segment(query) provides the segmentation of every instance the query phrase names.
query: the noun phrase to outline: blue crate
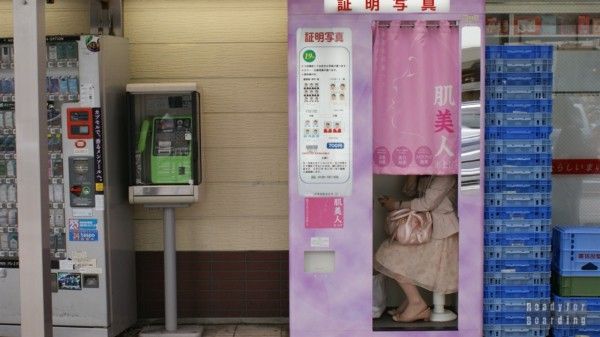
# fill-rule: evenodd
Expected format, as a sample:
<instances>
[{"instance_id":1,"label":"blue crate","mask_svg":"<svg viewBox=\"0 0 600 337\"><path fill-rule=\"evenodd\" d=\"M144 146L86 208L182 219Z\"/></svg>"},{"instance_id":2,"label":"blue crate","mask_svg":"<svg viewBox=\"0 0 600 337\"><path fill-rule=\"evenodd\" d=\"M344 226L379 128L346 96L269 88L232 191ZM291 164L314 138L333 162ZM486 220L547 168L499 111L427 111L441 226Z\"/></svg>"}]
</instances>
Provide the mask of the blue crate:
<instances>
[{"instance_id":1,"label":"blue crate","mask_svg":"<svg viewBox=\"0 0 600 337\"><path fill-rule=\"evenodd\" d=\"M501 113L505 114L518 113L544 113L551 114L553 103L551 99L545 100L500 100L486 99L485 104L485 110L486 114L493 113Z\"/></svg>"},{"instance_id":2,"label":"blue crate","mask_svg":"<svg viewBox=\"0 0 600 337\"><path fill-rule=\"evenodd\" d=\"M491 260L489 259L484 261L484 271L487 272L550 272L551 269L549 260L502 260L504 259L496 260Z\"/></svg>"},{"instance_id":3,"label":"blue crate","mask_svg":"<svg viewBox=\"0 0 600 337\"><path fill-rule=\"evenodd\" d=\"M488 73L485 80L486 86L504 86L508 85L513 86L520 86L543 85L553 85L553 74L550 72L547 73Z\"/></svg>"},{"instance_id":4,"label":"blue crate","mask_svg":"<svg viewBox=\"0 0 600 337\"><path fill-rule=\"evenodd\" d=\"M550 297L550 285L520 286L491 285L484 285L484 298L529 298Z\"/></svg>"},{"instance_id":5,"label":"blue crate","mask_svg":"<svg viewBox=\"0 0 600 337\"><path fill-rule=\"evenodd\" d=\"M547 193L517 193L519 194L511 193L485 193L485 205L488 206L520 207L549 206L551 205L551 194Z\"/></svg>"},{"instance_id":6,"label":"blue crate","mask_svg":"<svg viewBox=\"0 0 600 337\"><path fill-rule=\"evenodd\" d=\"M544 127L487 127L485 131L485 140L513 140L517 139L524 140L547 139L549 138L552 132L552 127L548 126Z\"/></svg>"},{"instance_id":7,"label":"blue crate","mask_svg":"<svg viewBox=\"0 0 600 337\"><path fill-rule=\"evenodd\" d=\"M591 312L600 312L600 297L562 297L557 295L553 295L554 309L555 313L568 313Z\"/></svg>"},{"instance_id":8,"label":"blue crate","mask_svg":"<svg viewBox=\"0 0 600 337\"><path fill-rule=\"evenodd\" d=\"M567 259L553 260L553 268L562 276L575 276L596 277L600 278L600 261L597 259L592 260L586 259L580 259L576 261L571 261L570 259L566 258ZM594 255L596 255L599 253L595 252Z\"/></svg>"},{"instance_id":9,"label":"blue crate","mask_svg":"<svg viewBox=\"0 0 600 337\"><path fill-rule=\"evenodd\" d=\"M484 324L495 324L518 325L548 325L549 327L551 321L548 313L519 312L484 312Z\"/></svg>"},{"instance_id":10,"label":"blue crate","mask_svg":"<svg viewBox=\"0 0 600 337\"><path fill-rule=\"evenodd\" d=\"M484 233L484 242L485 246L538 246L536 245L546 246L550 245L550 233ZM548 261L550 261L550 256L548 256Z\"/></svg>"},{"instance_id":11,"label":"blue crate","mask_svg":"<svg viewBox=\"0 0 600 337\"><path fill-rule=\"evenodd\" d=\"M549 285L551 276L550 272L521 272L523 273L515 272L489 272L484 274L484 284L497 285Z\"/></svg>"},{"instance_id":12,"label":"blue crate","mask_svg":"<svg viewBox=\"0 0 600 337\"><path fill-rule=\"evenodd\" d=\"M585 325L598 326L600 326L600 312L592 312L588 311L587 313L582 316L585 318Z\"/></svg>"},{"instance_id":13,"label":"blue crate","mask_svg":"<svg viewBox=\"0 0 600 337\"><path fill-rule=\"evenodd\" d=\"M551 267L553 272L560 278L574 278L579 277L592 278L596 278L600 281L600 270L561 270L556 264L552 264ZM572 288L572 283L576 281L570 279L566 280L567 283L562 288Z\"/></svg>"},{"instance_id":14,"label":"blue crate","mask_svg":"<svg viewBox=\"0 0 600 337\"><path fill-rule=\"evenodd\" d=\"M552 98L552 85L527 85L525 86L486 86L486 97L489 99L504 100L502 99L513 100L520 100L541 99L543 100Z\"/></svg>"},{"instance_id":15,"label":"blue crate","mask_svg":"<svg viewBox=\"0 0 600 337\"><path fill-rule=\"evenodd\" d=\"M491 45L486 47L485 52L486 60L499 59L536 59L540 58L545 59L553 59L553 45L520 45L516 46L512 45Z\"/></svg>"},{"instance_id":16,"label":"blue crate","mask_svg":"<svg viewBox=\"0 0 600 337\"><path fill-rule=\"evenodd\" d=\"M552 164L552 158L551 154L540 154L542 153L534 154L501 154L489 153L485 155L485 165L488 166L548 166Z\"/></svg>"},{"instance_id":17,"label":"blue crate","mask_svg":"<svg viewBox=\"0 0 600 337\"><path fill-rule=\"evenodd\" d=\"M484 255L486 259L506 259L508 260L525 259L529 260L542 259L546 260L551 258L551 246L545 246L538 245L534 246L484 246Z\"/></svg>"},{"instance_id":18,"label":"blue crate","mask_svg":"<svg viewBox=\"0 0 600 337\"><path fill-rule=\"evenodd\" d=\"M495 140L486 142L486 153L489 154L551 154L552 147L551 141L547 139L519 140L504 140Z\"/></svg>"},{"instance_id":19,"label":"blue crate","mask_svg":"<svg viewBox=\"0 0 600 337\"><path fill-rule=\"evenodd\" d=\"M551 224L551 219L532 219L528 220L485 220L485 233L490 233L549 233Z\"/></svg>"},{"instance_id":20,"label":"blue crate","mask_svg":"<svg viewBox=\"0 0 600 337\"><path fill-rule=\"evenodd\" d=\"M588 225L584 226L558 226L553 229L553 244L557 250L581 250L596 251L600 250L600 225Z\"/></svg>"},{"instance_id":21,"label":"blue crate","mask_svg":"<svg viewBox=\"0 0 600 337\"><path fill-rule=\"evenodd\" d=\"M487 181L485 184L485 193L550 193L552 189L552 183L548 180L543 181Z\"/></svg>"},{"instance_id":22,"label":"blue crate","mask_svg":"<svg viewBox=\"0 0 600 337\"><path fill-rule=\"evenodd\" d=\"M557 327L553 327L552 331L551 336L556 337L600 337L600 325L594 326L589 326L565 326L561 328Z\"/></svg>"},{"instance_id":23,"label":"blue crate","mask_svg":"<svg viewBox=\"0 0 600 337\"><path fill-rule=\"evenodd\" d=\"M484 325L484 337L547 337L548 328L543 326L519 325L507 325L494 324L490 325Z\"/></svg>"},{"instance_id":24,"label":"blue crate","mask_svg":"<svg viewBox=\"0 0 600 337\"><path fill-rule=\"evenodd\" d=\"M484 312L484 324L520 325L537 326L548 328L550 328L552 324L551 314L548 312L522 312L516 311L514 312Z\"/></svg>"},{"instance_id":25,"label":"blue crate","mask_svg":"<svg viewBox=\"0 0 600 337\"><path fill-rule=\"evenodd\" d=\"M486 61L486 73L490 74L491 73L545 73L552 72L553 67L553 63L551 59L497 59L495 60L490 60Z\"/></svg>"},{"instance_id":26,"label":"blue crate","mask_svg":"<svg viewBox=\"0 0 600 337\"><path fill-rule=\"evenodd\" d=\"M484 211L484 219L489 220L499 219L506 220L529 219L551 219L552 214L551 207L486 207Z\"/></svg>"},{"instance_id":27,"label":"blue crate","mask_svg":"<svg viewBox=\"0 0 600 337\"><path fill-rule=\"evenodd\" d=\"M532 181L549 181L551 178L552 167L548 166L515 167L510 167L489 167L485 168L485 178L489 181L525 181L523 180Z\"/></svg>"},{"instance_id":28,"label":"blue crate","mask_svg":"<svg viewBox=\"0 0 600 337\"><path fill-rule=\"evenodd\" d=\"M528 298L500 299L484 299L484 310L490 312L517 312L530 313L528 312L546 314L551 313L551 308L550 299L546 297L541 298Z\"/></svg>"},{"instance_id":29,"label":"blue crate","mask_svg":"<svg viewBox=\"0 0 600 337\"><path fill-rule=\"evenodd\" d=\"M487 113L485 117L487 127L492 126L521 127L529 127L552 126L552 116L550 113L538 112L536 113Z\"/></svg>"}]
</instances>

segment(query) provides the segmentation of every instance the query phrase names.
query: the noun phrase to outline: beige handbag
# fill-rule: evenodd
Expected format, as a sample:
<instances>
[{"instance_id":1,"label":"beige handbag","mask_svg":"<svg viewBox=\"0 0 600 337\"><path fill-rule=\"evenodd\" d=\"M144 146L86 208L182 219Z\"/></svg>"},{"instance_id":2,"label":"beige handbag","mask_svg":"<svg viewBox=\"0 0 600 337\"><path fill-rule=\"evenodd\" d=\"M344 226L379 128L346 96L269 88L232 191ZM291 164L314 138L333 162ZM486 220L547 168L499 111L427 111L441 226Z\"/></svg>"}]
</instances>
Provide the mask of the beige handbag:
<instances>
[{"instance_id":1,"label":"beige handbag","mask_svg":"<svg viewBox=\"0 0 600 337\"><path fill-rule=\"evenodd\" d=\"M394 240L403 245L416 245L425 243L431 241L433 221L430 212L417 212L410 209L400 209L389 213L386 220L386 230L390 237L390 241L394 241Z\"/></svg>"}]
</instances>

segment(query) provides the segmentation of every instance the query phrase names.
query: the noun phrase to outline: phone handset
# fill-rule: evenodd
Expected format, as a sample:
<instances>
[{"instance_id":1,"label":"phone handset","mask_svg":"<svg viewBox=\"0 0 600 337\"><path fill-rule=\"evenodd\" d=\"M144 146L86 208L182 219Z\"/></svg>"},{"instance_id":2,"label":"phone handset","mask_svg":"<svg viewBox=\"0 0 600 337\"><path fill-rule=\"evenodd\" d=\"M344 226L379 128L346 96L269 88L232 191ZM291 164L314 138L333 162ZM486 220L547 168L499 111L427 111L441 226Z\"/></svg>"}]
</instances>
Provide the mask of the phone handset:
<instances>
[{"instance_id":1,"label":"phone handset","mask_svg":"<svg viewBox=\"0 0 600 337\"><path fill-rule=\"evenodd\" d=\"M140 131L136 152L135 158L136 164L136 184L143 184L142 174L143 160L144 160L143 155L147 145L147 139L150 126L150 121L146 119L143 122L141 126Z\"/></svg>"},{"instance_id":2,"label":"phone handset","mask_svg":"<svg viewBox=\"0 0 600 337\"><path fill-rule=\"evenodd\" d=\"M136 152L140 154L144 152L146 147L147 141L147 137L149 130L150 126L150 122L147 118L146 120L144 120L141 126L139 138Z\"/></svg>"}]
</instances>

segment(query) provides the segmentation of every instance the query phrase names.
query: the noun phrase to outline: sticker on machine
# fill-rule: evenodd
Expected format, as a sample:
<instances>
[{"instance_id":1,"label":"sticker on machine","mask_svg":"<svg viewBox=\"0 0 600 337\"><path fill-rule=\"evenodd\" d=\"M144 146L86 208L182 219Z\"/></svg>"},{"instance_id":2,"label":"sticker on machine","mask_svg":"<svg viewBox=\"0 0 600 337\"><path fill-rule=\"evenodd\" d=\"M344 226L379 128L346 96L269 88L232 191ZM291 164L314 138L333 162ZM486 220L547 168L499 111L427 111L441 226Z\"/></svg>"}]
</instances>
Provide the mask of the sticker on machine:
<instances>
[{"instance_id":1,"label":"sticker on machine","mask_svg":"<svg viewBox=\"0 0 600 337\"><path fill-rule=\"evenodd\" d=\"M352 173L353 169L352 154L352 145L353 113L352 104L354 87L352 81L352 31L348 28L299 28L297 32L297 103L298 189L300 194L307 197L328 197L349 196L352 191Z\"/></svg>"},{"instance_id":2,"label":"sticker on machine","mask_svg":"<svg viewBox=\"0 0 600 337\"><path fill-rule=\"evenodd\" d=\"M95 209L89 208L73 208L72 210L74 218L75 217L89 217L93 216L93 210Z\"/></svg>"},{"instance_id":3,"label":"sticker on machine","mask_svg":"<svg viewBox=\"0 0 600 337\"><path fill-rule=\"evenodd\" d=\"M305 228L344 228L344 198L305 198Z\"/></svg>"},{"instance_id":4,"label":"sticker on machine","mask_svg":"<svg viewBox=\"0 0 600 337\"><path fill-rule=\"evenodd\" d=\"M69 235L69 241L99 241L99 235L97 219L68 219Z\"/></svg>"},{"instance_id":5,"label":"sticker on machine","mask_svg":"<svg viewBox=\"0 0 600 337\"><path fill-rule=\"evenodd\" d=\"M81 274L77 273L64 273L58 272L57 277L58 289L63 290L82 290L82 281Z\"/></svg>"}]
</instances>

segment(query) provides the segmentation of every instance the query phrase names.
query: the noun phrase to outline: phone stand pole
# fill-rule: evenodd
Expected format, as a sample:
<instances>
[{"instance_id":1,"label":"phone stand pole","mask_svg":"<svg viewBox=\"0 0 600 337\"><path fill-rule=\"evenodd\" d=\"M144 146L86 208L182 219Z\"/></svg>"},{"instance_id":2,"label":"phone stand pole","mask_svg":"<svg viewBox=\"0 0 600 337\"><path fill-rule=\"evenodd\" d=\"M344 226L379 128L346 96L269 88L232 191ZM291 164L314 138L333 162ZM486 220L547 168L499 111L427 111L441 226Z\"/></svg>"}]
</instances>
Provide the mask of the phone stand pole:
<instances>
[{"instance_id":1,"label":"phone stand pole","mask_svg":"<svg viewBox=\"0 0 600 337\"><path fill-rule=\"evenodd\" d=\"M177 320L177 292L176 259L175 206L164 206L163 211L164 241L164 273L165 295L165 327L151 327L145 328L140 335L140 337L200 337L203 331L202 327L196 326L183 326L178 329Z\"/></svg>"},{"instance_id":2,"label":"phone stand pole","mask_svg":"<svg viewBox=\"0 0 600 337\"><path fill-rule=\"evenodd\" d=\"M165 295L165 329L169 332L177 331L177 303L176 258L175 218L175 209L167 207L163 209L164 243L164 273Z\"/></svg>"}]
</instances>

